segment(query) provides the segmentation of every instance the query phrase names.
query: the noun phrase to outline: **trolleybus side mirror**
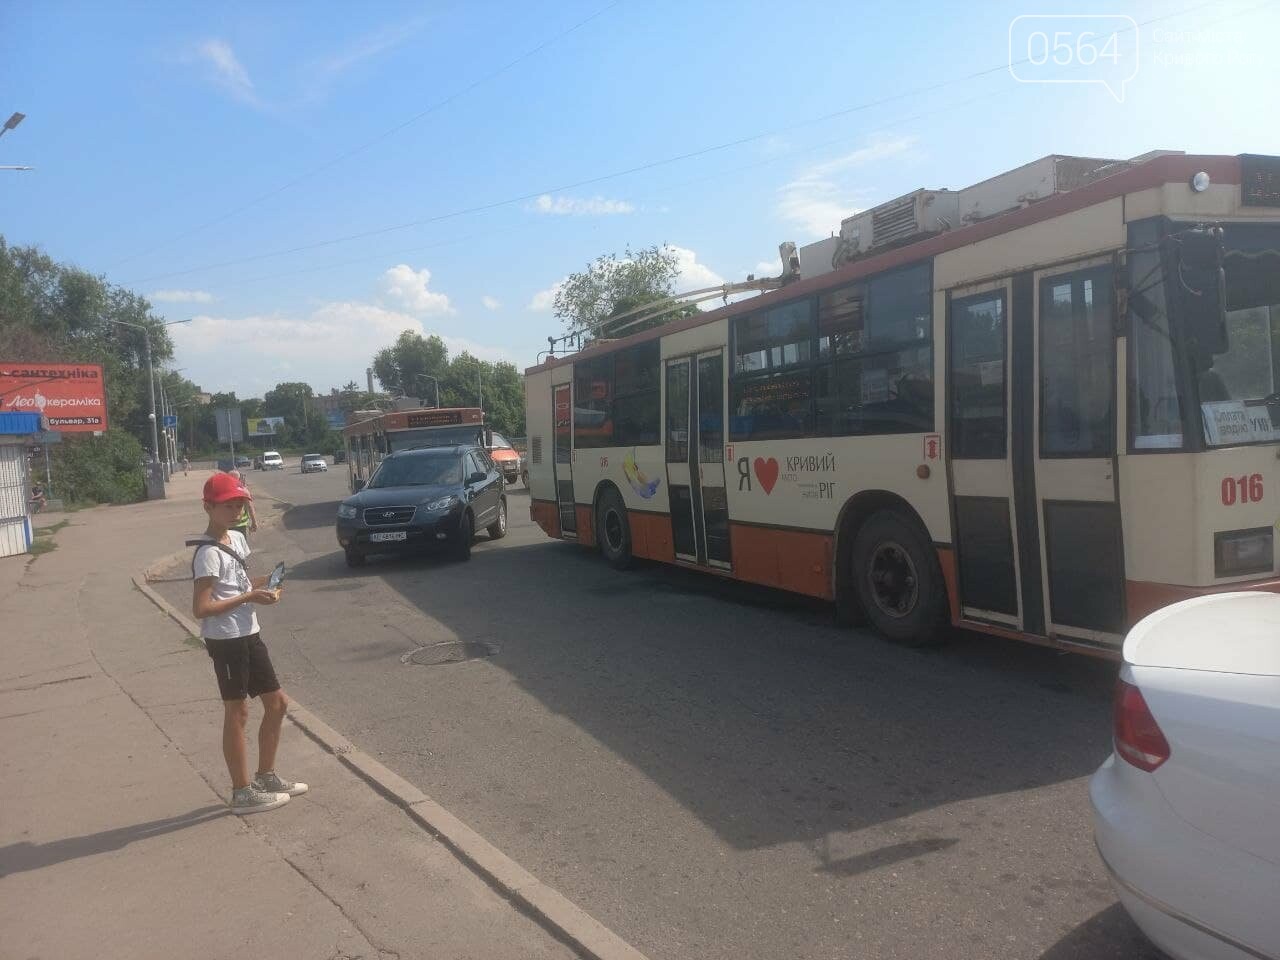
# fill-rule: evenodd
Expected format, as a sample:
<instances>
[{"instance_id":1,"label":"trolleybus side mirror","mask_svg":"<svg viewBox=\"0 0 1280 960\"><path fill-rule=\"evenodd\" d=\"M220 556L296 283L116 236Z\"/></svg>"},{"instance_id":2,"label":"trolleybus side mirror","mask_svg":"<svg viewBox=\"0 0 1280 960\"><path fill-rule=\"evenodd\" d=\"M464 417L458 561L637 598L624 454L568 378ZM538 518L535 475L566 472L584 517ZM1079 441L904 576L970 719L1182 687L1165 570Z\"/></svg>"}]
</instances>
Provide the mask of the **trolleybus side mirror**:
<instances>
[{"instance_id":1,"label":"trolleybus side mirror","mask_svg":"<svg viewBox=\"0 0 1280 960\"><path fill-rule=\"evenodd\" d=\"M1228 349L1226 317L1225 272L1223 268L1224 245L1221 227L1187 229L1177 238L1175 278L1172 286L1177 292L1185 333L1197 343L1201 361L1207 367L1211 362L1211 357Z\"/></svg>"}]
</instances>

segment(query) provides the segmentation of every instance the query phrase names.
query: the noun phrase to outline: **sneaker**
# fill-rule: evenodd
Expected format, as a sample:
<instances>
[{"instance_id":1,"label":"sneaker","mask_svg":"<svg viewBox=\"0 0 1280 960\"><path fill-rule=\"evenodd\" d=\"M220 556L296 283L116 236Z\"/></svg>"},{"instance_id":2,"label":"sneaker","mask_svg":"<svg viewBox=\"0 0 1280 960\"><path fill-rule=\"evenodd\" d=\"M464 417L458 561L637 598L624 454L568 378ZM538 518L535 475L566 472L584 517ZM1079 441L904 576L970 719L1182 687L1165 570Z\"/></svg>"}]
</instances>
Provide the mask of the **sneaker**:
<instances>
[{"instance_id":1,"label":"sneaker","mask_svg":"<svg viewBox=\"0 0 1280 960\"><path fill-rule=\"evenodd\" d=\"M290 798L287 793L279 792L264 792L252 784L245 787L233 789L232 796L229 806L233 814L242 815L270 810L284 805Z\"/></svg>"},{"instance_id":2,"label":"sneaker","mask_svg":"<svg viewBox=\"0 0 1280 960\"><path fill-rule=\"evenodd\" d=\"M270 793L284 793L290 796L297 796L308 792L308 784L301 782L290 782L282 779L273 771L256 775L253 784L259 791Z\"/></svg>"}]
</instances>

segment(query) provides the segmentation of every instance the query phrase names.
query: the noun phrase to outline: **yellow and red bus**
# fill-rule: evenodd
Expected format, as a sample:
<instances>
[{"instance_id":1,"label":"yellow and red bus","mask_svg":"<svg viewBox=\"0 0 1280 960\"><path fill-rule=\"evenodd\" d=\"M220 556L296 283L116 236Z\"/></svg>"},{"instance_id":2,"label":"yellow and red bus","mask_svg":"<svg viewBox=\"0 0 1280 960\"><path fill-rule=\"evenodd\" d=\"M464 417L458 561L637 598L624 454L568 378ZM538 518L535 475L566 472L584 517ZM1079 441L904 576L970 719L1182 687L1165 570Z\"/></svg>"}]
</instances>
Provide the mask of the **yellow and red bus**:
<instances>
[{"instance_id":1,"label":"yellow and red bus","mask_svg":"<svg viewBox=\"0 0 1280 960\"><path fill-rule=\"evenodd\" d=\"M421 408L389 412L357 411L343 431L349 474L349 488L353 494L367 483L375 468L391 452L414 448L460 444L474 444L486 447L488 436L482 408Z\"/></svg>"},{"instance_id":2,"label":"yellow and red bus","mask_svg":"<svg viewBox=\"0 0 1280 960\"><path fill-rule=\"evenodd\" d=\"M946 624L1114 657L1127 627L1152 610L1188 596L1233 589L1280 589L1274 544L1280 493L1280 157L1161 154L1123 162L1051 157L964 190L920 192L850 218L837 238L816 244L819 268L770 293L549 360L526 371L531 516L549 536L596 546L617 566L644 557L827 599L845 621L867 620L891 640L923 642ZM815 263L815 249L801 248L799 264Z\"/></svg>"}]
</instances>

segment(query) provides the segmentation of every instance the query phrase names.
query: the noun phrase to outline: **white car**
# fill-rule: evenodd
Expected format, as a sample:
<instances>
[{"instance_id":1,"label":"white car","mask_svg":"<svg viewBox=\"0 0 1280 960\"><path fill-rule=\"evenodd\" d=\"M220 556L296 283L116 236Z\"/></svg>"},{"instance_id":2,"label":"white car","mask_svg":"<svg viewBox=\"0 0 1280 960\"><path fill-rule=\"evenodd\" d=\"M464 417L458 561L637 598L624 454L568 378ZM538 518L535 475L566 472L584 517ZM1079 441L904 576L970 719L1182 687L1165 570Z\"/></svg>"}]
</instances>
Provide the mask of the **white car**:
<instances>
[{"instance_id":1,"label":"white car","mask_svg":"<svg viewBox=\"0 0 1280 960\"><path fill-rule=\"evenodd\" d=\"M1097 846L1120 899L1136 923L1156 945L1174 959L1280 958L1280 596L1266 593L1226 593L1185 601L1155 612L1138 623L1126 637L1114 711L1114 752L1090 780Z\"/></svg>"},{"instance_id":2,"label":"white car","mask_svg":"<svg viewBox=\"0 0 1280 960\"><path fill-rule=\"evenodd\" d=\"M263 469L283 469L284 464L280 453L273 451L264 451L262 458L262 465Z\"/></svg>"},{"instance_id":3,"label":"white car","mask_svg":"<svg viewBox=\"0 0 1280 960\"><path fill-rule=\"evenodd\" d=\"M316 453L308 453L303 456L301 463L301 473L320 472L327 472L327 462L324 455Z\"/></svg>"}]
</instances>

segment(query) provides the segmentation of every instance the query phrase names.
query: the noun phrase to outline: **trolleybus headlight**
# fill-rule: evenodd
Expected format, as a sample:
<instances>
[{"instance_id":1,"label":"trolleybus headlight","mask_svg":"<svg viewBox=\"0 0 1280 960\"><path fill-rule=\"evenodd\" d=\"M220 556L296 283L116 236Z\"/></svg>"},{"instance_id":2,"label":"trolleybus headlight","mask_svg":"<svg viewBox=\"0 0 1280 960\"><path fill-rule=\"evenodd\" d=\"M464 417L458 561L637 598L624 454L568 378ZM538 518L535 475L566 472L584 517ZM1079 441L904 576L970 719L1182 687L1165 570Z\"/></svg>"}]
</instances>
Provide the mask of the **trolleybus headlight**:
<instances>
[{"instance_id":1,"label":"trolleybus headlight","mask_svg":"<svg viewBox=\"0 0 1280 960\"><path fill-rule=\"evenodd\" d=\"M337 511L337 515L339 519L356 519L358 511L355 506L346 504L339 504Z\"/></svg>"},{"instance_id":2,"label":"trolleybus headlight","mask_svg":"<svg viewBox=\"0 0 1280 960\"><path fill-rule=\"evenodd\" d=\"M427 511L443 511L448 509L455 505L459 500L455 495L450 495L426 504Z\"/></svg>"},{"instance_id":3,"label":"trolleybus headlight","mask_svg":"<svg viewBox=\"0 0 1280 960\"><path fill-rule=\"evenodd\" d=\"M1215 533L1215 576L1224 577L1255 573L1271 573L1274 567L1273 532L1269 526L1244 530Z\"/></svg>"}]
</instances>

